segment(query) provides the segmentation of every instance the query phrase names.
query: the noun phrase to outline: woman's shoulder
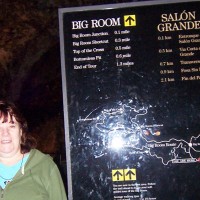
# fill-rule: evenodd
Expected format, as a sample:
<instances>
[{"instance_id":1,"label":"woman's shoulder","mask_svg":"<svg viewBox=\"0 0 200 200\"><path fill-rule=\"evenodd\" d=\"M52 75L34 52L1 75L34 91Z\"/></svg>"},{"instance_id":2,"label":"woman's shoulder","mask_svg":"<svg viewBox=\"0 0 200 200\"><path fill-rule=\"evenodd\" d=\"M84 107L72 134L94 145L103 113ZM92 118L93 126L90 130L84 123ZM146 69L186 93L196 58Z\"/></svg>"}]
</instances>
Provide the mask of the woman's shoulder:
<instances>
[{"instance_id":1,"label":"woman's shoulder","mask_svg":"<svg viewBox=\"0 0 200 200\"><path fill-rule=\"evenodd\" d=\"M29 165L33 166L40 165L50 166L54 166L55 164L52 157L51 156L40 151L36 149L32 149L30 152Z\"/></svg>"}]
</instances>

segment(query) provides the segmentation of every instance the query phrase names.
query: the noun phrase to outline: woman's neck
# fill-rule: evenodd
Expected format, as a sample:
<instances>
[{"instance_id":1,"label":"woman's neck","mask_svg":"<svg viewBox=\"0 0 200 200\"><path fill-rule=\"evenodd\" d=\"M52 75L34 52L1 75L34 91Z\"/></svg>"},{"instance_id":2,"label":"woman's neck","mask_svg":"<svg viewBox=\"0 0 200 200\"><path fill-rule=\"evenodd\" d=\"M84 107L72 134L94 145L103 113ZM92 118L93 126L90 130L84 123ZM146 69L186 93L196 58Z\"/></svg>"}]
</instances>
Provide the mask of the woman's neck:
<instances>
[{"instance_id":1,"label":"woman's neck","mask_svg":"<svg viewBox=\"0 0 200 200\"><path fill-rule=\"evenodd\" d=\"M0 157L0 163L5 164L3 165L11 166L15 164L20 161L23 157L23 154L21 153L19 153L11 157Z\"/></svg>"}]
</instances>

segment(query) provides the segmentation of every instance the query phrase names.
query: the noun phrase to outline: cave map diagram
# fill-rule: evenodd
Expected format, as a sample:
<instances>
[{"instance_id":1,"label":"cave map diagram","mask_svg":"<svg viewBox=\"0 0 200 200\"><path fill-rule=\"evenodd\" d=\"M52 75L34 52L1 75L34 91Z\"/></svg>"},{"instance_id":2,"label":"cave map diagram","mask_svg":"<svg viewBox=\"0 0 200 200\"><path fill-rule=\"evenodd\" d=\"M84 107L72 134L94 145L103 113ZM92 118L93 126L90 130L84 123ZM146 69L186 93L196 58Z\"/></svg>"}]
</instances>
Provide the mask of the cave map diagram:
<instances>
[{"instance_id":1,"label":"cave map diagram","mask_svg":"<svg viewBox=\"0 0 200 200\"><path fill-rule=\"evenodd\" d=\"M163 124L145 124L145 117L148 113L148 108L138 108L135 106L130 106L127 104L121 104L114 108L103 109L97 117L91 117L93 112L83 119L80 119L76 122L79 124L86 122L91 121L92 125L93 132L98 132L98 139L92 142L92 136L88 136L87 131L81 131L82 137L86 139L87 137L87 144L93 144L95 147L95 151L94 156L97 158L105 155L108 150L117 150L122 148L125 149L129 149L130 154L137 155L145 155L153 157L159 159L163 165L178 163L191 163L200 162L200 134L196 136L191 136L188 142L184 139L169 138L166 140L162 140L162 132Z\"/></svg>"}]
</instances>

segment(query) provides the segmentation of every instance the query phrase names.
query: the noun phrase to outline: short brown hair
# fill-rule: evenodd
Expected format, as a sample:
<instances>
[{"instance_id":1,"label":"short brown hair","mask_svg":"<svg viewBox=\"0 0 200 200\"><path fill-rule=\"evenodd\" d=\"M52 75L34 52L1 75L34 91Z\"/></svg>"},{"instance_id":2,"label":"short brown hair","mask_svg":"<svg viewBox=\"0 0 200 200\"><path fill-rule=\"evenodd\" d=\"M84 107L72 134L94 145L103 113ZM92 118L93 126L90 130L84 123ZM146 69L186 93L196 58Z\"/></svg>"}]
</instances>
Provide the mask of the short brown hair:
<instances>
[{"instance_id":1,"label":"short brown hair","mask_svg":"<svg viewBox=\"0 0 200 200\"><path fill-rule=\"evenodd\" d=\"M17 107L16 107L14 103L9 102L5 100L0 100L0 118L3 119L3 123L8 121L9 115L11 120L10 123L14 123L13 118L14 117L19 124L22 131L21 142L21 153L26 153L30 151L31 149L36 148L36 143L37 145L35 138L32 137L28 131L28 127L26 119L24 117Z\"/></svg>"}]
</instances>

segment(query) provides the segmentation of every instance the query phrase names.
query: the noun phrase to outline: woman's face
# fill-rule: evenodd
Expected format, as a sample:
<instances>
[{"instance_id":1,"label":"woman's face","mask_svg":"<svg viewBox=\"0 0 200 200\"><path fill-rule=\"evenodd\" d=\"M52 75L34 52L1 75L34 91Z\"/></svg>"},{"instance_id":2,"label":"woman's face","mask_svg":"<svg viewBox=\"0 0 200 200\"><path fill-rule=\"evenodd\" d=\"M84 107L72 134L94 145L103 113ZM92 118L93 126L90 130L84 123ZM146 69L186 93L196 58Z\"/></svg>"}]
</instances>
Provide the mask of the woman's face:
<instances>
[{"instance_id":1,"label":"woman's face","mask_svg":"<svg viewBox=\"0 0 200 200\"><path fill-rule=\"evenodd\" d=\"M4 122L3 124L3 120L1 117L0 122L0 157L7 158L20 154L21 147L20 147L22 131L19 124L13 116L13 121L14 123L11 122L10 116L9 115L7 122Z\"/></svg>"}]
</instances>

